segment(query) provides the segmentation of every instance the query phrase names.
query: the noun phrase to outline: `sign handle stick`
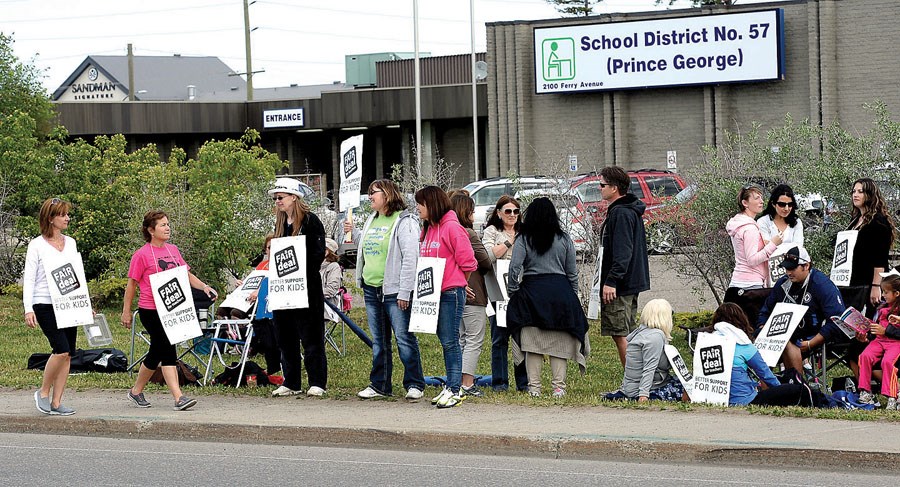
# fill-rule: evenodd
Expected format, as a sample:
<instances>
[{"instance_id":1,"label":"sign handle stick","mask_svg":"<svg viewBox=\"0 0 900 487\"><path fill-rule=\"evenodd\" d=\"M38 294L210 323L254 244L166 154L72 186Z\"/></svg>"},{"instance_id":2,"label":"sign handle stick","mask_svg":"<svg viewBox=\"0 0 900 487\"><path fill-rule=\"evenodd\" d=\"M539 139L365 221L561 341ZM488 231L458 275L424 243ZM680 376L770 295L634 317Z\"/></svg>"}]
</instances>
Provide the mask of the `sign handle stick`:
<instances>
[{"instance_id":1,"label":"sign handle stick","mask_svg":"<svg viewBox=\"0 0 900 487\"><path fill-rule=\"evenodd\" d=\"M353 208L348 208L347 213L347 220L351 225L352 227L353 221ZM344 237L344 243L352 243L352 230L346 233Z\"/></svg>"}]
</instances>

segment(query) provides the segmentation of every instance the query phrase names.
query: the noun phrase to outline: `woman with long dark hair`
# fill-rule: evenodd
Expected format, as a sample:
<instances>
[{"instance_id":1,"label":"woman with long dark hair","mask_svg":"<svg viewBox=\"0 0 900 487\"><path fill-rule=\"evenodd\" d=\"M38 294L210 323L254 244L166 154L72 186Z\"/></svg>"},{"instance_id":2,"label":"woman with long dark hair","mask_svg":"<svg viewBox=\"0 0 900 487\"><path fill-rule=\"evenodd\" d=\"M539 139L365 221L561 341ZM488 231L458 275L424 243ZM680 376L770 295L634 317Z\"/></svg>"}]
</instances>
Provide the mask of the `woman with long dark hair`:
<instances>
[{"instance_id":1,"label":"woman with long dark hair","mask_svg":"<svg viewBox=\"0 0 900 487\"><path fill-rule=\"evenodd\" d=\"M488 220L482 236L482 241L492 264L498 260L509 260L512 256L512 249L518 236L522 221L521 208L520 202L511 196L503 195L498 200ZM492 388L496 391L506 391L509 386L508 347L510 338L508 328L497 326L496 315L489 317L491 336L491 358ZM527 391L527 375L523 364L514 365L514 377L516 389L522 392ZM491 303L495 308L497 303Z\"/></svg>"},{"instance_id":2,"label":"woman with long dark hair","mask_svg":"<svg viewBox=\"0 0 900 487\"><path fill-rule=\"evenodd\" d=\"M870 286L869 300L865 303L847 303L858 306L869 305L870 317L881 300L881 273L888 268L889 252L894 240L894 225L888 212L886 203L876 183L871 178L860 178L853 183L851 194L853 208L848 230L857 230L858 234L853 254L850 286Z\"/></svg>"},{"instance_id":3,"label":"woman with long dark hair","mask_svg":"<svg viewBox=\"0 0 900 487\"><path fill-rule=\"evenodd\" d=\"M532 396L541 396L541 372L544 355L549 355L552 375L553 397L565 396L567 360L576 360L584 374L589 350L588 323L577 295L578 281L574 243L566 232L562 230L555 207L548 198L541 197L534 200L526 210L519 238L513 249L508 280L510 298L507 314L507 324L514 342L513 353L516 363L525 362L529 391Z\"/></svg>"},{"instance_id":4,"label":"woman with long dark hair","mask_svg":"<svg viewBox=\"0 0 900 487\"><path fill-rule=\"evenodd\" d=\"M783 243L793 243L799 246L803 246L804 240L803 224L797 214L797 201L791 187L786 184L779 184L772 191L762 216L756 221L763 239L767 244L775 235L782 234Z\"/></svg>"},{"instance_id":5,"label":"woman with long dark hair","mask_svg":"<svg viewBox=\"0 0 900 487\"><path fill-rule=\"evenodd\" d=\"M440 408L448 408L460 404L464 398L460 395L462 360L459 339L459 329L466 302L465 290L470 273L477 269L477 264L469 237L452 209L450 200L443 190L434 186L426 186L415 193L418 213L424 227L420 241L420 257L439 257L445 260L438 315L437 335L442 347L447 378L446 387L431 402Z\"/></svg>"},{"instance_id":6,"label":"woman with long dark hair","mask_svg":"<svg viewBox=\"0 0 900 487\"><path fill-rule=\"evenodd\" d=\"M463 395L477 397L483 395L475 381L475 376L485 334L486 308L488 301L484 275L492 269L491 261L486 248L482 244L473 227L473 222L475 210L474 200L466 194L460 192L451 196L451 204L461 224L467 233L478 265L477 271L470 273L467 280L466 295L466 302L460 326L460 342L462 361L462 382L461 391Z\"/></svg>"},{"instance_id":7,"label":"woman with long dark hair","mask_svg":"<svg viewBox=\"0 0 900 487\"><path fill-rule=\"evenodd\" d=\"M289 396L301 393L301 368L304 357L309 384L307 396L321 396L325 394L327 385L327 364L324 335L324 301L320 268L325 256L325 232L322 223L302 198L299 182L290 178L278 178L273 189L268 191L275 203L276 210L275 238L306 235L306 275L308 295L308 307L278 310L273 312L278 344L281 352L284 383L272 392L272 396ZM304 350L301 355L301 343Z\"/></svg>"}]
</instances>

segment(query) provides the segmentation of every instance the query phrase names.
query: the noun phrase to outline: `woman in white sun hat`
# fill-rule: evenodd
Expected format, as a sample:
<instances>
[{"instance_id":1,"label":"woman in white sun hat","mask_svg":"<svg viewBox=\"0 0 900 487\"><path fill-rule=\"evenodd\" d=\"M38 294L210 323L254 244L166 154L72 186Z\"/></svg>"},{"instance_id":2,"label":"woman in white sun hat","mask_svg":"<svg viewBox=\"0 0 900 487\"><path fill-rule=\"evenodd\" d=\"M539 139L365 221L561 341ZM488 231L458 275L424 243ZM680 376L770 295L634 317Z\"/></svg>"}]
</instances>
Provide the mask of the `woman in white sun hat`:
<instances>
[{"instance_id":1,"label":"woman in white sun hat","mask_svg":"<svg viewBox=\"0 0 900 487\"><path fill-rule=\"evenodd\" d=\"M307 396L323 396L327 386L327 366L323 323L324 307L321 276L319 270L325 256L325 232L322 223L303 199L299 181L291 178L278 178L268 194L273 197L276 209L275 238L305 235L306 239L306 274L309 307L278 310L273 312L278 344L281 351L284 383L273 392L272 396L288 396L301 394L301 367L304 357L309 384ZM301 343L304 350L301 355Z\"/></svg>"}]
</instances>

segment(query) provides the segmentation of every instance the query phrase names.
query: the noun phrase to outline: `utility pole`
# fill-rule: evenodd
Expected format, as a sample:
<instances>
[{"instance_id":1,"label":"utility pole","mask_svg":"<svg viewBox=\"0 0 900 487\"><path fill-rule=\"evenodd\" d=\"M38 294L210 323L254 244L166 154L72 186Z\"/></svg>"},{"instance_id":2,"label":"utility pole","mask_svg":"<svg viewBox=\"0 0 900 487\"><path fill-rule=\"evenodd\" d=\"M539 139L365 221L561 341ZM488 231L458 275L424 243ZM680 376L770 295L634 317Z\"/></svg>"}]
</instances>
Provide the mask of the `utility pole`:
<instances>
[{"instance_id":1,"label":"utility pole","mask_svg":"<svg viewBox=\"0 0 900 487\"><path fill-rule=\"evenodd\" d=\"M128 97L129 101L135 101L134 71L133 47L131 43L128 43L127 48L128 70L128 91L129 89Z\"/></svg>"},{"instance_id":2,"label":"utility pole","mask_svg":"<svg viewBox=\"0 0 900 487\"><path fill-rule=\"evenodd\" d=\"M414 82L415 104L415 128L416 132L415 137L416 150L415 150L417 174L421 175L421 153L422 149L421 142L421 131L422 127L421 114L421 91L420 68L419 43L418 16L418 0L413 0L414 32Z\"/></svg>"},{"instance_id":3,"label":"utility pole","mask_svg":"<svg viewBox=\"0 0 900 487\"><path fill-rule=\"evenodd\" d=\"M253 75L251 55L250 25L249 16L249 4L248 0L243 0L245 39L246 73L247 101L253 101L253 86L252 79Z\"/></svg>"},{"instance_id":4,"label":"utility pole","mask_svg":"<svg viewBox=\"0 0 900 487\"><path fill-rule=\"evenodd\" d=\"M474 8L474 0L470 0L470 23L471 45L471 72L472 106L473 137L474 167L474 179L479 181L479 151L478 128L477 97L476 76L476 64L475 33Z\"/></svg>"}]
</instances>

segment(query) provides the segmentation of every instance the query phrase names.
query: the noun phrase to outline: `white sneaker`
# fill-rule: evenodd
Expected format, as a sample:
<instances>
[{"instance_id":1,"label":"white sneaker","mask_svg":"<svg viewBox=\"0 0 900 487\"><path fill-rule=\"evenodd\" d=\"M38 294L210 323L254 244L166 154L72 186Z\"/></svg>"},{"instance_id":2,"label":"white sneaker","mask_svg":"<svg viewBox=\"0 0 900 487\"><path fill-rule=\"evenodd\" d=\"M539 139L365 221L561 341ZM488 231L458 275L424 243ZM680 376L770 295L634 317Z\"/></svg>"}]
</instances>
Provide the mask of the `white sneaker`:
<instances>
[{"instance_id":1,"label":"white sneaker","mask_svg":"<svg viewBox=\"0 0 900 487\"><path fill-rule=\"evenodd\" d=\"M888 398L887 404L885 409L888 410L898 410L898 406L897 399L895 398Z\"/></svg>"},{"instance_id":2,"label":"white sneaker","mask_svg":"<svg viewBox=\"0 0 900 487\"><path fill-rule=\"evenodd\" d=\"M417 401L421 399L424 395L423 391L415 387L410 387L405 397L409 401Z\"/></svg>"},{"instance_id":3,"label":"white sneaker","mask_svg":"<svg viewBox=\"0 0 900 487\"><path fill-rule=\"evenodd\" d=\"M437 402L436 407L439 408L450 408L456 406L460 404L464 401L466 396L462 396L458 393L455 394L451 392L445 395Z\"/></svg>"},{"instance_id":4,"label":"white sneaker","mask_svg":"<svg viewBox=\"0 0 900 487\"><path fill-rule=\"evenodd\" d=\"M380 393L372 388L373 387L369 386L364 389L358 392L357 395L359 398L366 399L371 399L376 398L385 397L385 395Z\"/></svg>"},{"instance_id":5,"label":"white sneaker","mask_svg":"<svg viewBox=\"0 0 900 487\"><path fill-rule=\"evenodd\" d=\"M323 396L326 392L323 388L317 386L313 386L308 389L308 390L306 394L308 397L319 397Z\"/></svg>"},{"instance_id":6,"label":"white sneaker","mask_svg":"<svg viewBox=\"0 0 900 487\"><path fill-rule=\"evenodd\" d=\"M436 396L432 398L431 403L433 405L435 405L439 403L445 396L450 397L448 396L452 396L452 392L448 389L447 388L443 388L440 393Z\"/></svg>"},{"instance_id":7,"label":"white sneaker","mask_svg":"<svg viewBox=\"0 0 900 487\"><path fill-rule=\"evenodd\" d=\"M284 386L280 386L272 392L272 397L279 397L296 395L301 394L302 391L293 390L288 388Z\"/></svg>"},{"instance_id":8,"label":"white sneaker","mask_svg":"<svg viewBox=\"0 0 900 487\"><path fill-rule=\"evenodd\" d=\"M567 392L563 389L559 388L555 388L551 395L554 398L561 398L565 396Z\"/></svg>"}]
</instances>

